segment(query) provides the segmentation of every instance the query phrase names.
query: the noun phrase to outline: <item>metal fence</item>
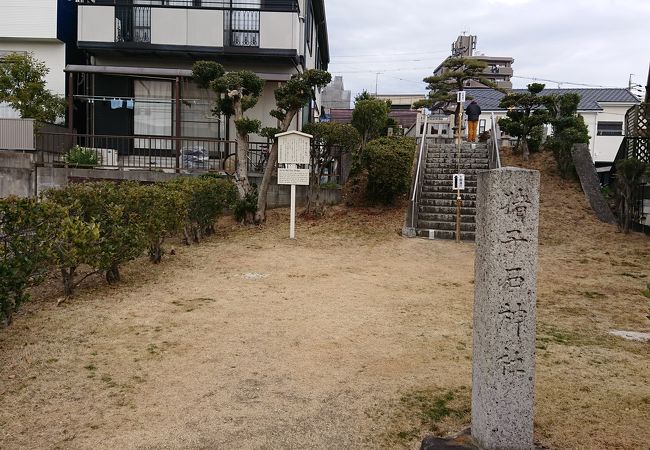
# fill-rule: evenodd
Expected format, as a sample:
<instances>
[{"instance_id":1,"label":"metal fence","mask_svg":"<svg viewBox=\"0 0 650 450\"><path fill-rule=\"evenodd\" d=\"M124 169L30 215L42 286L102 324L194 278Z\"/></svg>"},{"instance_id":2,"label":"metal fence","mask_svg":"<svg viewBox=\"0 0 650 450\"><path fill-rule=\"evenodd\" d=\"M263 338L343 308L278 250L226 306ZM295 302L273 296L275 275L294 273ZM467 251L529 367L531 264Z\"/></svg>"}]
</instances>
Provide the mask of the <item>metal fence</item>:
<instances>
[{"instance_id":1,"label":"metal fence","mask_svg":"<svg viewBox=\"0 0 650 450\"><path fill-rule=\"evenodd\" d=\"M34 120L32 119L0 118L0 150L34 150Z\"/></svg>"},{"instance_id":2,"label":"metal fence","mask_svg":"<svg viewBox=\"0 0 650 450\"><path fill-rule=\"evenodd\" d=\"M38 132L35 137L36 150L38 163L44 165L101 168L126 168L171 171L185 170L208 171L222 171L224 161L228 155L236 153L236 142L209 138L153 136L125 136Z\"/></svg>"}]
</instances>

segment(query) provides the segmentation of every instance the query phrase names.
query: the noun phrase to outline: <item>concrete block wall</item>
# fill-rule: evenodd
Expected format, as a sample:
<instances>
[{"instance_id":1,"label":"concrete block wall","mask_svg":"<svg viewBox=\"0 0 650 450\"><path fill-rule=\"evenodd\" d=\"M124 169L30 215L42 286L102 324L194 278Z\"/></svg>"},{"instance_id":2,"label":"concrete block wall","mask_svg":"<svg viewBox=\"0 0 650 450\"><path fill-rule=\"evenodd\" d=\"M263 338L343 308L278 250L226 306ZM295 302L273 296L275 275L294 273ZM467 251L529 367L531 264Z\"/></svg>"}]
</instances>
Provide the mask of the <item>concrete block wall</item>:
<instances>
[{"instance_id":1,"label":"concrete block wall","mask_svg":"<svg viewBox=\"0 0 650 450\"><path fill-rule=\"evenodd\" d=\"M39 195L45 190L52 188L63 187L72 181L77 182L85 180L137 181L150 183L167 181L180 176L195 176L199 174L177 174L143 170L110 170L67 168L61 167L37 167L34 163L33 154L16 152L0 152L0 198L12 195L26 197ZM278 185L274 176L268 194L268 208L285 207L290 206L290 186ZM322 191L321 196L326 204L335 204L341 202L341 195L340 190L327 189ZM297 206L304 206L307 200L308 186L297 186L296 202ZM250 181L258 185L262 182L262 176L252 176Z\"/></svg>"}]
</instances>

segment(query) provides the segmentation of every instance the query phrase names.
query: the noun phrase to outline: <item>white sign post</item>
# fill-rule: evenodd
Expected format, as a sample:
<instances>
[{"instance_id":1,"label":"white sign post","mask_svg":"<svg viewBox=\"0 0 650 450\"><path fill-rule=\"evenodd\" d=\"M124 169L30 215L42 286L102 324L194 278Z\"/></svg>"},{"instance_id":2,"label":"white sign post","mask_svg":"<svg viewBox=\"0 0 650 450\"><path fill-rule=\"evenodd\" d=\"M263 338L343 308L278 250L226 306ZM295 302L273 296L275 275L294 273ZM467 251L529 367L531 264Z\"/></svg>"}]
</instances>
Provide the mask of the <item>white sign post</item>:
<instances>
[{"instance_id":1,"label":"white sign post","mask_svg":"<svg viewBox=\"0 0 650 450\"><path fill-rule=\"evenodd\" d=\"M278 185L291 185L290 239L295 239L295 224L296 208L295 204L296 190L296 185L309 185L309 169L311 142L313 136L296 131L289 131L275 136L278 141L278 164L284 166L278 168Z\"/></svg>"}]
</instances>

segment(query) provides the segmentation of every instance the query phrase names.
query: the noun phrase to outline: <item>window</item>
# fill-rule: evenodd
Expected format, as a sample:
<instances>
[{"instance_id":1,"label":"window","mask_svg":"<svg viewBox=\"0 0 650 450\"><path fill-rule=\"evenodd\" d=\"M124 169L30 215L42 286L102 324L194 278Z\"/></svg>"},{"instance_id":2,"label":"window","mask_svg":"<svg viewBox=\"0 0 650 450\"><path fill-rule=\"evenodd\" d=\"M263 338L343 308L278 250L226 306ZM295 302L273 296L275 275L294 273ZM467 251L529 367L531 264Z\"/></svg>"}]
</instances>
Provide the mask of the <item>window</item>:
<instances>
[{"instance_id":1,"label":"window","mask_svg":"<svg viewBox=\"0 0 650 450\"><path fill-rule=\"evenodd\" d=\"M480 119L479 122L479 129L478 131L480 135L486 131L486 120L484 119Z\"/></svg>"},{"instance_id":2,"label":"window","mask_svg":"<svg viewBox=\"0 0 650 450\"><path fill-rule=\"evenodd\" d=\"M623 122L612 122L604 121L602 122L598 122L597 127L597 136L623 136Z\"/></svg>"},{"instance_id":3,"label":"window","mask_svg":"<svg viewBox=\"0 0 650 450\"><path fill-rule=\"evenodd\" d=\"M130 42L149 43L151 35L151 8L146 6L115 6L115 42Z\"/></svg>"},{"instance_id":4,"label":"window","mask_svg":"<svg viewBox=\"0 0 650 450\"><path fill-rule=\"evenodd\" d=\"M224 22L225 40L230 46L239 47L259 47L260 25L260 16L261 0L240 0L236 3L239 9L228 10L224 11Z\"/></svg>"},{"instance_id":5,"label":"window","mask_svg":"<svg viewBox=\"0 0 650 450\"><path fill-rule=\"evenodd\" d=\"M312 53L312 48L314 25L314 18L313 14L311 1L309 1L306 7L305 24L305 38L307 47L309 50L311 56Z\"/></svg>"},{"instance_id":6,"label":"window","mask_svg":"<svg viewBox=\"0 0 650 450\"><path fill-rule=\"evenodd\" d=\"M145 136L172 136L172 83L167 81L147 80L137 79L134 84L134 95L135 99L134 112L134 134ZM171 142L167 140L155 140L152 144L151 139L135 139L135 144L136 148L142 148L171 149Z\"/></svg>"}]
</instances>

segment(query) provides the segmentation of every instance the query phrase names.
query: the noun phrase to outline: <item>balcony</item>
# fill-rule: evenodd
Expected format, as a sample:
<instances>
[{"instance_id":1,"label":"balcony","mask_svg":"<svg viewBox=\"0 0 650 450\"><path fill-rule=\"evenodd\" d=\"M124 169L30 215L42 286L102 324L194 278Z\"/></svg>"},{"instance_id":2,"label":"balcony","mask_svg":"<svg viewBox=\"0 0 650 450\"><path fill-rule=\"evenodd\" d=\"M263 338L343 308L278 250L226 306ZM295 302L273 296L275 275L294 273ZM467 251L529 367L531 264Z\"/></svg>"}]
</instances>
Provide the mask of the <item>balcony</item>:
<instances>
[{"instance_id":1,"label":"balcony","mask_svg":"<svg viewBox=\"0 0 650 450\"><path fill-rule=\"evenodd\" d=\"M90 4L85 0L78 0L78 47L90 50L131 49L159 51L208 52L217 54L225 49L258 49L262 53L295 54L299 53L300 24L296 0L253 0L233 2L198 0L166 0L164 4L156 4L154 0L135 0L128 4L123 0L98 0Z\"/></svg>"}]
</instances>

